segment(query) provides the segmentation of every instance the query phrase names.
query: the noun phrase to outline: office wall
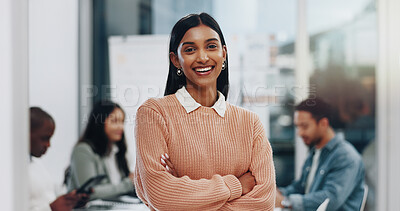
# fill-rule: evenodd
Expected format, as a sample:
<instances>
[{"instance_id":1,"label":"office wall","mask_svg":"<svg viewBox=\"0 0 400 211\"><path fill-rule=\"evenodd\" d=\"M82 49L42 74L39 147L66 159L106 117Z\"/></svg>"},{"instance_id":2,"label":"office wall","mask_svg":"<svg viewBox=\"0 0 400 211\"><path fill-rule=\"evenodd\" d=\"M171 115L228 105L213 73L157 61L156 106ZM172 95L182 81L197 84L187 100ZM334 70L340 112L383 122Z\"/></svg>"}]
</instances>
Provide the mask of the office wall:
<instances>
[{"instance_id":1,"label":"office wall","mask_svg":"<svg viewBox=\"0 0 400 211\"><path fill-rule=\"evenodd\" d=\"M27 52L28 46L27 39L27 31L28 27L27 18L27 12L28 6L26 0L1 0L0 5L0 87L0 109L2 112L0 126L1 142L0 165L1 172L0 177L0 194L1 210L28 210L28 167L28 113L27 109L28 105L27 83L28 57Z\"/></svg>"},{"instance_id":2,"label":"office wall","mask_svg":"<svg viewBox=\"0 0 400 211\"><path fill-rule=\"evenodd\" d=\"M377 86L377 137L378 165L377 202L376 210L399 210L400 183L399 179L400 175L399 163L400 157L399 148L400 150L400 143L398 139L400 127L400 98L399 91L400 87L399 83L400 79L400 28L398 27L400 23L400 15L398 12L400 9L400 1L396 0L380 0L377 2L378 14L378 47Z\"/></svg>"},{"instance_id":3,"label":"office wall","mask_svg":"<svg viewBox=\"0 0 400 211\"><path fill-rule=\"evenodd\" d=\"M61 184L65 169L69 163L70 155L73 146L76 142L78 137L78 57L78 0L61 1L43 0L33 0L29 2L29 102L30 106L39 106L51 114L55 120L56 124L55 134L51 140L51 146L47 152L42 158L44 163L46 164L56 183Z\"/></svg>"}]
</instances>

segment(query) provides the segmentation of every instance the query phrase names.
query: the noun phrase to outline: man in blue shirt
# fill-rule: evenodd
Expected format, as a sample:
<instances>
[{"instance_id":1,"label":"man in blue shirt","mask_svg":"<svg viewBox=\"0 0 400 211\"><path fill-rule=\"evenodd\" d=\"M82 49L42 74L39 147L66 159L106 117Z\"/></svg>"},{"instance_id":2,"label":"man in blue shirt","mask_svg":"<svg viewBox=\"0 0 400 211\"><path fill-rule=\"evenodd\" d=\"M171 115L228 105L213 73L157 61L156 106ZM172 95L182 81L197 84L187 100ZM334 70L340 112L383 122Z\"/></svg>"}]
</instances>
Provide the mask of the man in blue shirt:
<instances>
[{"instance_id":1,"label":"man in blue shirt","mask_svg":"<svg viewBox=\"0 0 400 211\"><path fill-rule=\"evenodd\" d=\"M276 207L280 207L295 211L314 211L327 199L329 199L327 210L359 210L363 199L364 189L364 167L361 156L351 144L335 134L333 129L330 124L331 120L331 114L330 106L319 98L310 98L297 105L294 120L298 131L298 135L302 138L304 143L310 148L309 154L303 166L301 177L290 185L284 188L277 189L276 203Z\"/></svg>"}]
</instances>

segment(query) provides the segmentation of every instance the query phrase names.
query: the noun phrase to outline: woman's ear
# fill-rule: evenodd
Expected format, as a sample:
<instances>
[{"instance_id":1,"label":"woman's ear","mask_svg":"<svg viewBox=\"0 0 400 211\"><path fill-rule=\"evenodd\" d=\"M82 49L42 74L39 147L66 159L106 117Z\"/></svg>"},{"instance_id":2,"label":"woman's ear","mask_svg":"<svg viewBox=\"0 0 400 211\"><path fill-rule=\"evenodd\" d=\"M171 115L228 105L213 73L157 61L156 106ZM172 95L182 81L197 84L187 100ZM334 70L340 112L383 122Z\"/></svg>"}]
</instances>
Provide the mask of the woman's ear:
<instances>
[{"instance_id":1,"label":"woman's ear","mask_svg":"<svg viewBox=\"0 0 400 211\"><path fill-rule=\"evenodd\" d=\"M224 60L226 60L227 50L227 49L226 45L223 45L223 56Z\"/></svg>"},{"instance_id":2,"label":"woman's ear","mask_svg":"<svg viewBox=\"0 0 400 211\"><path fill-rule=\"evenodd\" d=\"M179 61L178 57L174 52L170 52L169 57L170 55L170 59L174 66L178 69L182 68L181 67L179 63Z\"/></svg>"}]
</instances>

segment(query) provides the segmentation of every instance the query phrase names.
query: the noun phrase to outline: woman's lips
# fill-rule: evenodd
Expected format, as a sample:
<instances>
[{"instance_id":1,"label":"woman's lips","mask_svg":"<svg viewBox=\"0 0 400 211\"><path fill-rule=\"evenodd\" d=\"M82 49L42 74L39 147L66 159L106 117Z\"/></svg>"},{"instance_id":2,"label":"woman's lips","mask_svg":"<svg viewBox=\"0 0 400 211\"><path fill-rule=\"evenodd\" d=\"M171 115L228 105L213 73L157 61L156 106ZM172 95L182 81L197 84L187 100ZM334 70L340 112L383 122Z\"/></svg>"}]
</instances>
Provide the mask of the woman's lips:
<instances>
[{"instance_id":1,"label":"woman's lips","mask_svg":"<svg viewBox=\"0 0 400 211\"><path fill-rule=\"evenodd\" d=\"M199 67L193 68L193 69L197 75L201 75L202 76L210 74L214 68L214 66L209 66L205 67Z\"/></svg>"}]
</instances>

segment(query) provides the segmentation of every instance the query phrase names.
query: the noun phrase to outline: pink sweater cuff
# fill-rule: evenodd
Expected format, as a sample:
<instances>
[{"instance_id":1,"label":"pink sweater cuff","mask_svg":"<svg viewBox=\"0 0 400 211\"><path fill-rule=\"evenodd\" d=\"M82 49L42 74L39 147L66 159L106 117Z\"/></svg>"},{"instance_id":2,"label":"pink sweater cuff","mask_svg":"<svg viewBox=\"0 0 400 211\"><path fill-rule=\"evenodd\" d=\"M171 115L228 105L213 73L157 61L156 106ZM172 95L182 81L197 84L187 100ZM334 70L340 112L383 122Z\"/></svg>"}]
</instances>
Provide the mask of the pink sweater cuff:
<instances>
[{"instance_id":1,"label":"pink sweater cuff","mask_svg":"<svg viewBox=\"0 0 400 211\"><path fill-rule=\"evenodd\" d=\"M231 193L230 198L227 200L230 201L240 197L242 194L242 187L240 181L233 175L227 175L222 177L225 183L229 188Z\"/></svg>"}]
</instances>

